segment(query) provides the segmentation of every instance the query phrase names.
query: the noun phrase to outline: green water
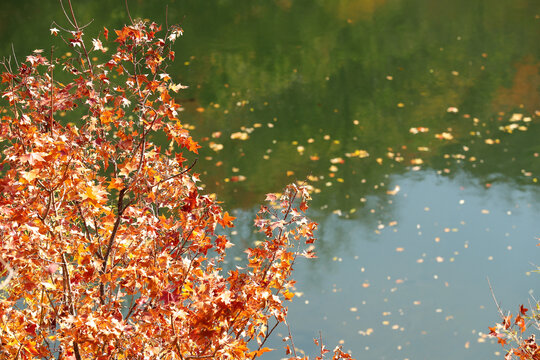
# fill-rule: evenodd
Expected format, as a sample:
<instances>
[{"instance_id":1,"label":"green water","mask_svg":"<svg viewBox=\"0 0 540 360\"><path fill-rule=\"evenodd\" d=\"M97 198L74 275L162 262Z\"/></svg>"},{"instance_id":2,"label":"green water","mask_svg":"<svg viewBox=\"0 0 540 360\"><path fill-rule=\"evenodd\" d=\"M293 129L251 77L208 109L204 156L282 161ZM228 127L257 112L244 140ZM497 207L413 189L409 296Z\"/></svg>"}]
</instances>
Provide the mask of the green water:
<instances>
[{"instance_id":1,"label":"green water","mask_svg":"<svg viewBox=\"0 0 540 360\"><path fill-rule=\"evenodd\" d=\"M489 276L504 305L512 309L529 300L529 292L539 279L525 274L534 268L540 224L537 213L540 142L540 2L535 0L277 0L255 1L239 0L187 1L129 1L131 15L165 23L180 22L186 33L176 46L177 61L168 71L175 80L190 87L178 97L184 108L182 118L203 146L197 168L209 192L215 192L239 218L236 242L248 246L253 239L249 220L266 193L278 191L288 182L309 178L315 190L311 215L320 223L319 259L298 266L299 292L304 293L291 306L291 327L296 330L297 346L309 352L314 349L310 340L322 330L330 346L341 341L361 359L441 359L492 358L501 348L480 335L498 319L485 278ZM2 1L0 52L8 57L12 42L18 59L35 49L61 45L48 31L53 20L66 24L57 1ZM112 29L128 21L123 1L73 1L81 24L94 20L85 33L95 34L105 26Z\"/></svg>"}]
</instances>

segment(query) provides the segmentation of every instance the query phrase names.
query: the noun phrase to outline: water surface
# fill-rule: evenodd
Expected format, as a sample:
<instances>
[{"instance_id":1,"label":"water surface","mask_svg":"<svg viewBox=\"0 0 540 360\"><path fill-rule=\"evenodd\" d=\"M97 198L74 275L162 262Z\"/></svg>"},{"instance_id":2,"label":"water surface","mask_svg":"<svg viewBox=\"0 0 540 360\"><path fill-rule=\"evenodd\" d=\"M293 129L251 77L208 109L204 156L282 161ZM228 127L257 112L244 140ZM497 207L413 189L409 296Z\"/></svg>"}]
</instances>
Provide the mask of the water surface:
<instances>
[{"instance_id":1,"label":"water surface","mask_svg":"<svg viewBox=\"0 0 540 360\"><path fill-rule=\"evenodd\" d=\"M235 256L252 243L251 217L266 193L279 191L287 182L308 179L315 193L310 215L320 223L318 259L297 264L298 295L290 307L290 323L297 347L314 354L313 340L320 332L330 347L341 342L360 359L439 359L496 358L501 348L482 335L499 319L487 282L488 276L502 305L512 310L527 302L538 280L535 270L539 230L538 211L540 76L540 2L533 0L349 0L187 1L130 1L131 15L165 23L166 4L169 23L181 22L186 34L176 47L177 63L168 70L175 80L191 87L179 96L184 108L182 118L205 147L196 166L209 192L215 192L238 217ZM28 1L3 1L0 50L5 55L12 54L11 43L19 59L36 48L60 50L60 41L49 36L51 21L66 24L56 2ZM111 29L128 21L123 1L73 1L82 24L94 20L85 32L95 34L105 26ZM281 347L279 339L271 345Z\"/></svg>"}]
</instances>

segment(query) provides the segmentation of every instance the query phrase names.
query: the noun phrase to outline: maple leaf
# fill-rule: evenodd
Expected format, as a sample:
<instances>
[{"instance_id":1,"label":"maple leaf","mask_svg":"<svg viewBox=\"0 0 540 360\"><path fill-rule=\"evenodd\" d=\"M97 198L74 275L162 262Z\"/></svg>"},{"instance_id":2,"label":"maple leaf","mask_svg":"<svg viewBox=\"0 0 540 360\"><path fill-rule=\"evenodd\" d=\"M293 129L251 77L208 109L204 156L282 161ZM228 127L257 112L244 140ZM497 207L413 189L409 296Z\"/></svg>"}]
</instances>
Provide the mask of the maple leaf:
<instances>
[{"instance_id":1,"label":"maple leaf","mask_svg":"<svg viewBox=\"0 0 540 360\"><path fill-rule=\"evenodd\" d=\"M224 227L224 228L229 227L234 227L233 221L237 218L236 217L230 216L228 212L224 212L222 218L220 219L218 219L218 223Z\"/></svg>"},{"instance_id":2,"label":"maple leaf","mask_svg":"<svg viewBox=\"0 0 540 360\"><path fill-rule=\"evenodd\" d=\"M43 162L46 160L44 159L43 159L42 155L44 156L48 155L46 153L34 152L36 153L31 153L22 155L20 158L20 160L24 162L28 162L30 165L34 165L37 162Z\"/></svg>"},{"instance_id":3,"label":"maple leaf","mask_svg":"<svg viewBox=\"0 0 540 360\"><path fill-rule=\"evenodd\" d=\"M27 183L31 183L38 175L40 171L40 169L33 169L33 170L26 172L22 172L21 175L23 179L25 179Z\"/></svg>"},{"instance_id":4,"label":"maple leaf","mask_svg":"<svg viewBox=\"0 0 540 360\"><path fill-rule=\"evenodd\" d=\"M103 52L105 52L105 50L102 43L99 39L92 39L93 49L95 50L99 50Z\"/></svg>"},{"instance_id":5,"label":"maple leaf","mask_svg":"<svg viewBox=\"0 0 540 360\"><path fill-rule=\"evenodd\" d=\"M291 301L295 294L286 290L283 294L285 298L285 299Z\"/></svg>"},{"instance_id":6,"label":"maple leaf","mask_svg":"<svg viewBox=\"0 0 540 360\"><path fill-rule=\"evenodd\" d=\"M186 148L190 151L196 154L198 154L198 149L202 147L190 137L187 137L186 139L185 137L181 143L182 146Z\"/></svg>"},{"instance_id":7,"label":"maple leaf","mask_svg":"<svg viewBox=\"0 0 540 360\"><path fill-rule=\"evenodd\" d=\"M91 203L96 204L102 203L106 201L108 193L100 186L95 186L91 185L86 187L85 192L81 194L81 198L84 200L88 199Z\"/></svg>"},{"instance_id":8,"label":"maple leaf","mask_svg":"<svg viewBox=\"0 0 540 360\"><path fill-rule=\"evenodd\" d=\"M223 250L231 247L235 245L228 241L227 237L223 236L218 236L215 241L216 247Z\"/></svg>"},{"instance_id":9,"label":"maple leaf","mask_svg":"<svg viewBox=\"0 0 540 360\"><path fill-rule=\"evenodd\" d=\"M269 349L271 348L264 347L259 350L248 353L248 357L259 357L263 355L264 353L274 351L274 349Z\"/></svg>"},{"instance_id":10,"label":"maple leaf","mask_svg":"<svg viewBox=\"0 0 540 360\"><path fill-rule=\"evenodd\" d=\"M108 187L110 189L116 189L120 190L124 188L124 182L119 178L112 178Z\"/></svg>"}]
</instances>

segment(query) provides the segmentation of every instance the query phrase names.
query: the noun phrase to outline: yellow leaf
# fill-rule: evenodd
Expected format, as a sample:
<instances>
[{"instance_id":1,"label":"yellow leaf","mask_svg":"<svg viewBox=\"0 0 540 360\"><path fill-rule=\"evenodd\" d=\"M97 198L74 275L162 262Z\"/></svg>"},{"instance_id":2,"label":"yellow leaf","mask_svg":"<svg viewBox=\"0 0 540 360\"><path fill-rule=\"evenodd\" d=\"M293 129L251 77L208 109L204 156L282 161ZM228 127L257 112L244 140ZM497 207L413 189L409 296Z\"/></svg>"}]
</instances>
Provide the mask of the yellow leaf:
<instances>
[{"instance_id":1,"label":"yellow leaf","mask_svg":"<svg viewBox=\"0 0 540 360\"><path fill-rule=\"evenodd\" d=\"M283 293L283 294L285 298L285 299L290 300L294 297L294 293L292 293L287 290Z\"/></svg>"},{"instance_id":2,"label":"yellow leaf","mask_svg":"<svg viewBox=\"0 0 540 360\"><path fill-rule=\"evenodd\" d=\"M39 169L34 169L28 172L23 172L22 174L22 178L23 178L29 183L33 181L38 175L39 171Z\"/></svg>"}]
</instances>

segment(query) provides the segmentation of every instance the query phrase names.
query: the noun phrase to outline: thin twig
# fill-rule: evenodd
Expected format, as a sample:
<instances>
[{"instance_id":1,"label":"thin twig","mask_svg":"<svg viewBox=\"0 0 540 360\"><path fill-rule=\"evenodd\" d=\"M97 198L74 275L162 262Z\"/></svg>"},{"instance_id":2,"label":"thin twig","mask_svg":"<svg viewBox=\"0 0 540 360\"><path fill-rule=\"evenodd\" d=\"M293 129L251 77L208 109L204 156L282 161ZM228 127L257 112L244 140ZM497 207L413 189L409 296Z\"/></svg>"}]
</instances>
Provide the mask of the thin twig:
<instances>
[{"instance_id":1,"label":"thin twig","mask_svg":"<svg viewBox=\"0 0 540 360\"><path fill-rule=\"evenodd\" d=\"M76 24L73 23L67 13L63 4L63 1L61 0L59 0L62 10L63 11L66 18L71 25L72 27L76 28Z\"/></svg>"},{"instance_id":2,"label":"thin twig","mask_svg":"<svg viewBox=\"0 0 540 360\"><path fill-rule=\"evenodd\" d=\"M167 181L182 175L190 170L194 167L197 162L198 159L196 158L192 164L186 169L178 173L160 181L156 184L151 187L152 188L158 186L163 183Z\"/></svg>"},{"instance_id":3,"label":"thin twig","mask_svg":"<svg viewBox=\"0 0 540 360\"><path fill-rule=\"evenodd\" d=\"M167 32L169 30L168 21L168 3L165 8L165 18Z\"/></svg>"},{"instance_id":4,"label":"thin twig","mask_svg":"<svg viewBox=\"0 0 540 360\"><path fill-rule=\"evenodd\" d=\"M62 254L62 266L64 274L65 288L67 291L67 295L69 304L69 308L71 315L75 316L76 314L74 305L73 300L71 285L67 263L64 252ZM82 360L78 344L74 339L73 343L73 347L75 358L78 360Z\"/></svg>"},{"instance_id":5,"label":"thin twig","mask_svg":"<svg viewBox=\"0 0 540 360\"><path fill-rule=\"evenodd\" d=\"M171 315L171 324L173 335L173 339L175 347L181 360L184 360L178 341L176 331L174 325L174 319L172 313Z\"/></svg>"},{"instance_id":6,"label":"thin twig","mask_svg":"<svg viewBox=\"0 0 540 360\"><path fill-rule=\"evenodd\" d=\"M490 282L489 277L487 277L488 286L489 286L491 294L496 305L499 313L502 319L506 318L505 317L503 312L494 294L494 292L492 286Z\"/></svg>"},{"instance_id":7,"label":"thin twig","mask_svg":"<svg viewBox=\"0 0 540 360\"><path fill-rule=\"evenodd\" d=\"M292 335L289 324L287 322L286 324L288 329L289 339L291 343L293 353L296 359L297 356L295 347Z\"/></svg>"},{"instance_id":8,"label":"thin twig","mask_svg":"<svg viewBox=\"0 0 540 360\"><path fill-rule=\"evenodd\" d=\"M260 350L270 336L279 324L280 323L276 318L276 323L269 332L268 332L263 340L259 346L257 350L258 351ZM254 354L252 358L252 360L254 360L257 356L257 354ZM296 357L296 354L295 355Z\"/></svg>"},{"instance_id":9,"label":"thin twig","mask_svg":"<svg viewBox=\"0 0 540 360\"><path fill-rule=\"evenodd\" d=\"M18 69L19 67L19 66L15 52L13 43L11 43L12 52L14 57L15 63L17 67Z\"/></svg>"},{"instance_id":10,"label":"thin twig","mask_svg":"<svg viewBox=\"0 0 540 360\"><path fill-rule=\"evenodd\" d=\"M52 135L53 133L53 127L54 99L54 66L53 47L51 47L51 55L50 62L51 62L50 69L50 75L51 79L50 84L50 98L51 96L50 103L50 109L49 130Z\"/></svg>"},{"instance_id":11,"label":"thin twig","mask_svg":"<svg viewBox=\"0 0 540 360\"><path fill-rule=\"evenodd\" d=\"M322 340L322 333L323 332L319 331L319 344L320 348L321 356L323 356L323 352L324 348Z\"/></svg>"},{"instance_id":12,"label":"thin twig","mask_svg":"<svg viewBox=\"0 0 540 360\"><path fill-rule=\"evenodd\" d=\"M128 4L128 0L125 0L125 3L126 11L130 20L132 25L134 25L134 22L131 16Z\"/></svg>"},{"instance_id":13,"label":"thin twig","mask_svg":"<svg viewBox=\"0 0 540 360\"><path fill-rule=\"evenodd\" d=\"M71 31L63 27L54 21L53 21L51 25L51 27L57 27L64 31L65 32L70 33L68 32L72 32Z\"/></svg>"}]
</instances>

